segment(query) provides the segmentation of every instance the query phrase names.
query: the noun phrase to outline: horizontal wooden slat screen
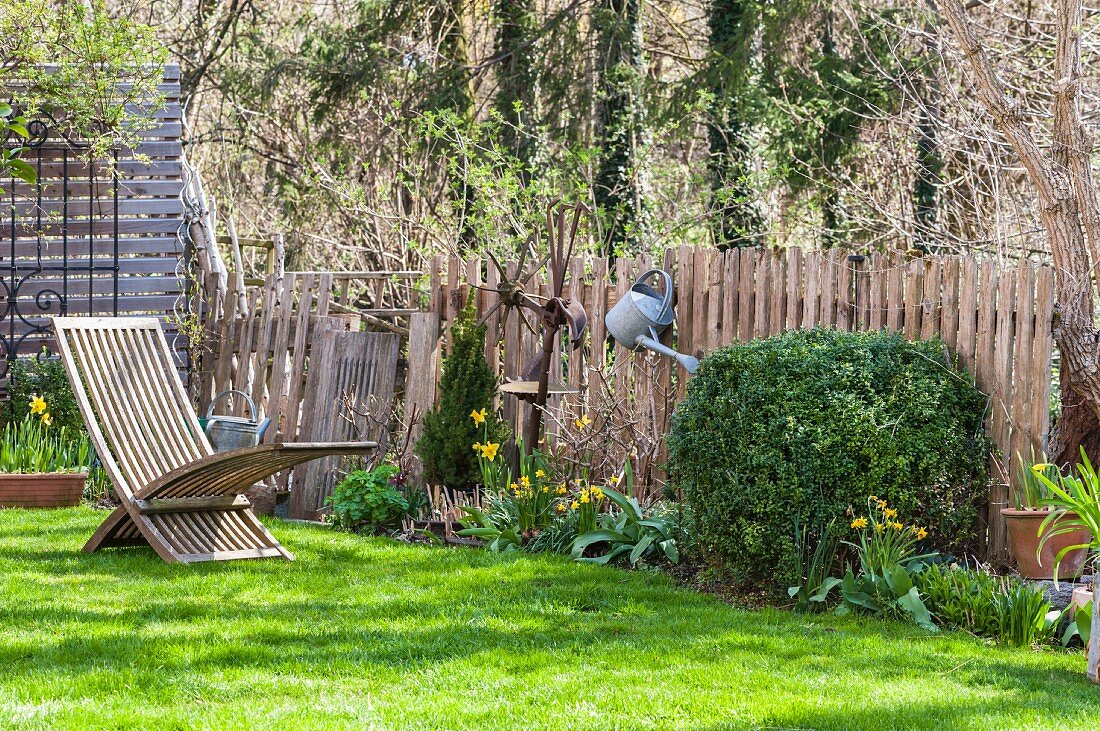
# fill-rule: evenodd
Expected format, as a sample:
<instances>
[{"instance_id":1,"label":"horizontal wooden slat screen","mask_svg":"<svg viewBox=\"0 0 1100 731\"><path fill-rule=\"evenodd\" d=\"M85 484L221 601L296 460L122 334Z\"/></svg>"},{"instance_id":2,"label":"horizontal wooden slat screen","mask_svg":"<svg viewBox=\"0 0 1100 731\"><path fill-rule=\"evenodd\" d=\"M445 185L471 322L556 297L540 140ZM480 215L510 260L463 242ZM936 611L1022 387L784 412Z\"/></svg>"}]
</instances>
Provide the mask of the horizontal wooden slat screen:
<instances>
[{"instance_id":1,"label":"horizontal wooden slat screen","mask_svg":"<svg viewBox=\"0 0 1100 731\"><path fill-rule=\"evenodd\" d=\"M17 288L16 307L25 320L15 316L0 321L5 341L17 340L21 334L44 323L43 316L61 313L60 294L67 292L67 314L152 314L162 317L171 331L170 315L181 303L185 280L178 268L183 246L178 235L184 225L182 123L178 66L166 66L161 90L166 96L165 106L156 112L156 126L142 132L136 149L119 151L117 186L108 160L88 164L78 142L68 143L54 130L40 147L30 147L22 156L40 176L36 185L3 180L5 217L0 225L0 271L9 290ZM17 344L17 353L29 354L52 342L52 335L36 333Z\"/></svg>"}]
</instances>

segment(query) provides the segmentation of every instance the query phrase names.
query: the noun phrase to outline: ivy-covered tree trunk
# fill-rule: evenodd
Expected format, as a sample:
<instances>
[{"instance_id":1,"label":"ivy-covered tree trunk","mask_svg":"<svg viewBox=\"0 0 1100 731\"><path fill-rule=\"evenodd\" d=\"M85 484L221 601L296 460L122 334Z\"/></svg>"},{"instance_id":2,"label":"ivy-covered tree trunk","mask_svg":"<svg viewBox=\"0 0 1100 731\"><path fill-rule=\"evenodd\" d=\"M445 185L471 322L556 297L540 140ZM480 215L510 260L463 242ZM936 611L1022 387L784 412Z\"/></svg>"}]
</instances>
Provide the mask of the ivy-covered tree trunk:
<instances>
[{"instance_id":1,"label":"ivy-covered tree trunk","mask_svg":"<svg viewBox=\"0 0 1100 731\"><path fill-rule=\"evenodd\" d=\"M600 150L599 166L594 186L594 197L602 225L602 242L608 254L636 251L641 248L645 233L645 176L640 154L646 143L645 107L642 95L645 63L642 45L642 0L599 0L592 19L598 32L597 71L599 76L597 106L597 145Z\"/></svg>"},{"instance_id":2,"label":"ivy-covered tree trunk","mask_svg":"<svg viewBox=\"0 0 1100 731\"><path fill-rule=\"evenodd\" d=\"M533 127L537 110L539 79L534 53L534 47L537 19L533 0L496 0L495 8L496 22L496 35L495 54L498 59L496 70L498 88L493 104L505 123L500 135L500 144L525 165L525 175L536 158L537 146Z\"/></svg>"},{"instance_id":3,"label":"ivy-covered tree trunk","mask_svg":"<svg viewBox=\"0 0 1100 731\"><path fill-rule=\"evenodd\" d=\"M712 0L708 18L711 61L710 77L711 105L708 128L709 153L708 166L714 239L719 248L757 245L764 225L752 180L754 163L750 138L752 127L751 71L754 37L758 25L757 0Z\"/></svg>"},{"instance_id":4,"label":"ivy-covered tree trunk","mask_svg":"<svg viewBox=\"0 0 1100 731\"><path fill-rule=\"evenodd\" d=\"M928 23L925 27L924 60L930 70L916 81L922 97L917 127L916 174L914 180L912 195L916 233L916 246L927 252L936 248L940 180L944 164L937 135L937 125L940 115L940 92L935 72L941 54L934 24Z\"/></svg>"},{"instance_id":5,"label":"ivy-covered tree trunk","mask_svg":"<svg viewBox=\"0 0 1100 731\"><path fill-rule=\"evenodd\" d=\"M468 42L464 22L464 0L450 0L436 12L436 25L440 38L440 56L449 67L444 75L445 86L442 91L441 108L452 110L465 124L473 125L476 113L475 98L469 66ZM476 192L467 173L468 161L459 160L451 181L452 197L458 210L459 226L458 238L460 250L469 251L476 243L476 235L471 222L471 213L476 200Z\"/></svg>"},{"instance_id":6,"label":"ivy-covered tree trunk","mask_svg":"<svg viewBox=\"0 0 1100 731\"><path fill-rule=\"evenodd\" d=\"M835 113L825 120L826 130L818 156L821 173L819 183L820 191L819 196L822 218L822 246L828 249L843 243L842 227L843 223L840 196L834 175L840 162L841 149L831 144L832 139L843 139L851 133L832 135L833 127L846 128L853 124L858 128L859 119L852 120L849 115ZM826 6L823 10L821 29L821 55L818 65L822 84L831 90L839 87L837 72L842 63L836 47L833 30L833 11L831 6Z\"/></svg>"}]
</instances>

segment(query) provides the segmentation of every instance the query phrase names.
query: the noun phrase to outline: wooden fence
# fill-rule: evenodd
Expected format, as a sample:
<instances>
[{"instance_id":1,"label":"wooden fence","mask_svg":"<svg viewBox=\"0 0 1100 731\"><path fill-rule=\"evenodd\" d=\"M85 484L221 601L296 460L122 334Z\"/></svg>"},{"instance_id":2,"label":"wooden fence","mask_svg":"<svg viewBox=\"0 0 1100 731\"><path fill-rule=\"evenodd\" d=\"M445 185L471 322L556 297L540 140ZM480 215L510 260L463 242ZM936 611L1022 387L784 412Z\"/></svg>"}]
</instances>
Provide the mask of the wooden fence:
<instances>
[{"instance_id":1,"label":"wooden fence","mask_svg":"<svg viewBox=\"0 0 1100 731\"><path fill-rule=\"evenodd\" d=\"M850 330L887 328L913 339L940 336L990 399L987 427L1001 454L995 457L988 515L988 559L999 562L1007 559L1005 528L998 509L1008 504L1015 454L1043 448L1048 430L1051 380L1053 277L1051 267L1022 262L1007 266L969 257L929 257L909 259L899 254L850 255L839 250L803 252L799 249L746 249L724 252L686 247L667 251L655 261L647 256L609 262L599 258L573 261L567 295L583 302L592 330L583 348L555 359L555 379L579 391L575 396L557 397L551 405L564 408L568 415L550 424L551 431L568 437L570 410L597 410L597 421L615 414L632 422L631 437L644 428L651 435L643 450L632 455L640 476L652 491L660 481L664 454L660 436L667 432L671 412L686 390L685 374L664 358L605 348L604 314L625 294L637 274L656 265L671 272L677 285L676 324L670 342L680 351L699 355L728 343L777 334L788 329L822 326ZM445 324L472 291L479 313L488 312L496 303L496 270L484 262L436 259L431 264L431 313ZM539 345L514 317L503 323L499 311L488 319L487 358L504 378L515 378ZM416 318L411 341L421 356L411 360L406 389L422 403L432 401L437 375L437 347L423 342L439 335L436 318ZM527 407L505 398L505 414L517 431ZM600 449L623 447L613 438ZM608 464L626 456L617 453Z\"/></svg>"},{"instance_id":2,"label":"wooden fence","mask_svg":"<svg viewBox=\"0 0 1100 731\"><path fill-rule=\"evenodd\" d=\"M337 366L341 340L334 335L359 330L364 322L377 326L383 316L390 316L383 329L403 331L407 329L392 319L414 311L387 300L384 308L358 309L364 289L376 293L382 289L380 283L419 278L420 272L289 272L268 275L261 286L244 286L243 297L238 296L237 280L230 276L227 290L221 290L217 273L206 273L201 295L196 297L203 334L191 385L200 414L205 414L214 396L231 388L248 393L262 413L273 421L264 437L265 443L300 440L321 441L333 438L332 432L339 431L341 440L354 437L331 418L319 422L314 412L324 411L328 418L341 412L336 393L346 388L364 403L374 394L380 402L370 404L385 425L395 393L397 345L396 334L381 348L363 342L358 354L376 353L388 363L376 370ZM291 503L300 517L315 518L320 503L332 488L329 474L310 491L311 504L299 499ZM219 404L217 414L243 415L248 409L242 398ZM286 490L292 473L284 471L269 486L274 490ZM327 378L317 368L333 367Z\"/></svg>"}]
</instances>

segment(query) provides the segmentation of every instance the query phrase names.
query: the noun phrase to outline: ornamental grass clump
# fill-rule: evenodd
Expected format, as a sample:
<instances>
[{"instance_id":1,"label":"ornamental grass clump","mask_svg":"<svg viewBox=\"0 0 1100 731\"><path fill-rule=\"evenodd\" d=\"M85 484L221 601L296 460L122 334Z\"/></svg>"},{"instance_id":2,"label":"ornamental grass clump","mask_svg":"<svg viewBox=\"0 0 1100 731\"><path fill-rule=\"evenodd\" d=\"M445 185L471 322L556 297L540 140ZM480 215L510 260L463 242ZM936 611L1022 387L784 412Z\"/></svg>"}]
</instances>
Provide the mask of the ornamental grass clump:
<instances>
[{"instance_id":1,"label":"ornamental grass clump","mask_svg":"<svg viewBox=\"0 0 1100 731\"><path fill-rule=\"evenodd\" d=\"M972 385L972 378L949 363L944 344L937 339L909 343L896 333L797 330L711 352L689 384L688 396L675 413L668 441L671 487L681 491L695 515L695 540L737 583L782 589L800 582L792 525L821 526L874 493L922 526L936 525L935 547L962 555L976 547L978 510L987 496L987 462L992 446L982 427L987 398Z\"/></svg>"}]
</instances>

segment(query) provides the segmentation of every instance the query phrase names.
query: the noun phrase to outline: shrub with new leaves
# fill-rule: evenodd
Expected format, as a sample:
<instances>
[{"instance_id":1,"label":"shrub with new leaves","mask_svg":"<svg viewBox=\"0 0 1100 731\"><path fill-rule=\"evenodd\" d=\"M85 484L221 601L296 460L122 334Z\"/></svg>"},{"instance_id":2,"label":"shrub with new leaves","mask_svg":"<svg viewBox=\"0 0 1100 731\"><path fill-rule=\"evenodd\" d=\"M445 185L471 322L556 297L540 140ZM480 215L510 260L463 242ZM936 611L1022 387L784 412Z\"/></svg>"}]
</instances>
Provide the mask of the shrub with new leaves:
<instances>
[{"instance_id":1,"label":"shrub with new leaves","mask_svg":"<svg viewBox=\"0 0 1100 731\"><path fill-rule=\"evenodd\" d=\"M397 527L403 517L410 511L409 499L398 489L399 468L392 465L381 465L369 470L355 470L334 487L333 494L326 499L326 504L332 508L331 522L338 527L347 530L373 533Z\"/></svg>"},{"instance_id":2,"label":"shrub with new leaves","mask_svg":"<svg viewBox=\"0 0 1100 731\"><path fill-rule=\"evenodd\" d=\"M40 416L44 413L48 414L48 420L59 427L64 427L72 437L76 437L84 431L84 423L63 366L59 360L45 357L40 358L19 358L11 367L11 380L8 387L10 400L2 414L13 422L20 422L29 414ZM43 399L48 405L48 412L36 412L33 405Z\"/></svg>"},{"instance_id":3,"label":"shrub with new leaves","mask_svg":"<svg viewBox=\"0 0 1100 731\"><path fill-rule=\"evenodd\" d=\"M497 381L484 356L486 327L478 324L471 300L461 312L452 326L452 346L450 354L444 360L438 405L424 416L422 434L416 446L416 452L423 461L425 478L430 482L461 490L470 490L481 481L481 472L473 445L477 441L503 443L507 438L507 429L493 408L497 393ZM485 423L481 425L471 417L472 412L484 413Z\"/></svg>"},{"instance_id":4,"label":"shrub with new leaves","mask_svg":"<svg viewBox=\"0 0 1100 731\"><path fill-rule=\"evenodd\" d=\"M879 495L921 525L934 526L935 547L959 553L974 547L978 512L987 495L987 460L992 446L981 427L987 398L973 386L970 376L948 365L942 341L907 342L900 335L883 332L850 333L827 329L788 332L719 350L705 358L673 420L669 444L669 472L673 483L696 511L696 536L701 546L724 564L738 582L796 583L792 523L817 526L864 504L867 494Z\"/></svg>"}]
</instances>

